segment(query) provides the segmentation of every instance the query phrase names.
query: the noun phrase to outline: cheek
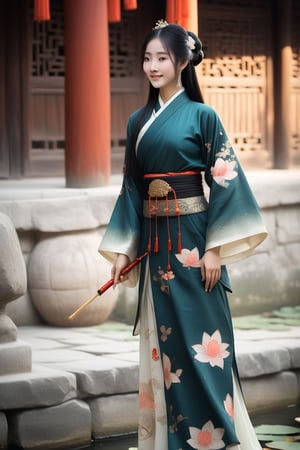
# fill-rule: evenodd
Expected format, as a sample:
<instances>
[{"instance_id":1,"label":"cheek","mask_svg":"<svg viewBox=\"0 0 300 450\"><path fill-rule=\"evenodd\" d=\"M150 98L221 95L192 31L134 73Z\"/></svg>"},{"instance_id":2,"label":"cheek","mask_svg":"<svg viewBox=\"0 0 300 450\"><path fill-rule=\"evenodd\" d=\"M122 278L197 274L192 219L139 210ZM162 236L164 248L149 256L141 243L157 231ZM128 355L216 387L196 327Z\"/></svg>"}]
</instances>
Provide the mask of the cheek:
<instances>
[{"instance_id":1,"label":"cheek","mask_svg":"<svg viewBox=\"0 0 300 450\"><path fill-rule=\"evenodd\" d=\"M149 72L148 71L149 64L145 63L143 63L143 67L142 65L143 71L145 73Z\"/></svg>"},{"instance_id":2,"label":"cheek","mask_svg":"<svg viewBox=\"0 0 300 450\"><path fill-rule=\"evenodd\" d=\"M171 64L169 65L168 66L167 70L169 77L173 78L174 77L175 79L176 73L174 66Z\"/></svg>"}]
</instances>

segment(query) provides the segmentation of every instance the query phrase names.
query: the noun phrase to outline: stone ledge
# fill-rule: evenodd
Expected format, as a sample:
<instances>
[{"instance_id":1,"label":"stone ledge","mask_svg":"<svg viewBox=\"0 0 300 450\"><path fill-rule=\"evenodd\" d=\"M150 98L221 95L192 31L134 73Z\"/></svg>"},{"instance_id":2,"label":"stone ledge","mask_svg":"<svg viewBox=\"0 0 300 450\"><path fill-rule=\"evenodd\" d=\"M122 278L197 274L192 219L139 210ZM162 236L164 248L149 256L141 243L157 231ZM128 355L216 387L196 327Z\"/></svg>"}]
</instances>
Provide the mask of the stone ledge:
<instances>
[{"instance_id":1,"label":"stone ledge","mask_svg":"<svg viewBox=\"0 0 300 450\"><path fill-rule=\"evenodd\" d=\"M74 231L84 229L94 229L107 224L113 207L120 190L121 176L113 177L111 185L106 187L83 189L72 189L63 187L64 179L48 180L49 187L46 180L15 180L13 185L7 181L0 181L0 187L6 187L0 191L0 211L9 216L13 222L17 231L24 230L37 230L45 232L53 232ZM262 171L248 171L246 175L261 208L266 209L281 205L300 204L300 170L264 170Z\"/></svg>"},{"instance_id":2,"label":"stone ledge","mask_svg":"<svg viewBox=\"0 0 300 450\"><path fill-rule=\"evenodd\" d=\"M137 430L138 422L138 393L133 394L115 395L93 399L88 401L91 409L92 417L92 431L95 438L99 437L119 434L120 432L125 433L133 432ZM122 424L122 428L120 431L120 424Z\"/></svg>"},{"instance_id":3,"label":"stone ledge","mask_svg":"<svg viewBox=\"0 0 300 450\"><path fill-rule=\"evenodd\" d=\"M33 366L33 371L19 374L5 375L0 376L0 410L25 409L59 404L71 399L76 398L77 393L76 386L76 380L75 375L64 371L55 370L40 366Z\"/></svg>"},{"instance_id":4,"label":"stone ledge","mask_svg":"<svg viewBox=\"0 0 300 450\"><path fill-rule=\"evenodd\" d=\"M268 331L260 329L246 330L234 329L237 360L239 369L241 379L250 379L264 376L270 374L274 374L286 371L295 371L300 370L300 327L292 327L283 331Z\"/></svg>"},{"instance_id":5,"label":"stone ledge","mask_svg":"<svg viewBox=\"0 0 300 450\"><path fill-rule=\"evenodd\" d=\"M241 342L236 342L237 362L239 368L240 378L253 378L269 374L277 373L291 368L291 357L288 348L283 348L281 342L275 346L274 346L272 342ZM296 349L300 354L300 347Z\"/></svg>"},{"instance_id":6,"label":"stone ledge","mask_svg":"<svg viewBox=\"0 0 300 450\"><path fill-rule=\"evenodd\" d=\"M51 365L62 370L71 372L76 375L78 394L81 398L115 394L129 393L137 391L138 385L138 364L133 362L118 360L108 357L102 356L98 358L88 358L67 363Z\"/></svg>"},{"instance_id":7,"label":"stone ledge","mask_svg":"<svg viewBox=\"0 0 300 450\"><path fill-rule=\"evenodd\" d=\"M269 410L281 407L285 407L288 405L296 403L300 398L298 379L299 373L288 371L285 371L267 376L245 379L246 378L241 379L241 383L248 411L250 412Z\"/></svg>"},{"instance_id":8,"label":"stone ledge","mask_svg":"<svg viewBox=\"0 0 300 450\"><path fill-rule=\"evenodd\" d=\"M87 404L81 401L76 400L72 400L61 405L19 412L12 415L10 419L10 423L9 444L26 449L51 449L55 450L59 447L89 445L91 441L91 415L90 410Z\"/></svg>"},{"instance_id":9,"label":"stone ledge","mask_svg":"<svg viewBox=\"0 0 300 450\"><path fill-rule=\"evenodd\" d=\"M30 372L32 367L32 351L29 345L23 342L19 341L13 342L0 343L0 375L6 375L14 373Z\"/></svg>"},{"instance_id":10,"label":"stone ledge","mask_svg":"<svg viewBox=\"0 0 300 450\"><path fill-rule=\"evenodd\" d=\"M129 394L137 391L138 385L138 338L131 336L132 327L122 324L107 323L99 326L78 328L28 327L19 327L19 333L22 339L33 346L33 361L63 373L69 373L77 377L77 395L82 398L108 395ZM246 330L235 329L235 339L237 359L241 380L260 380L268 375L272 376L284 372L289 372L293 373L300 369L300 327L291 327L286 331Z\"/></svg>"}]
</instances>

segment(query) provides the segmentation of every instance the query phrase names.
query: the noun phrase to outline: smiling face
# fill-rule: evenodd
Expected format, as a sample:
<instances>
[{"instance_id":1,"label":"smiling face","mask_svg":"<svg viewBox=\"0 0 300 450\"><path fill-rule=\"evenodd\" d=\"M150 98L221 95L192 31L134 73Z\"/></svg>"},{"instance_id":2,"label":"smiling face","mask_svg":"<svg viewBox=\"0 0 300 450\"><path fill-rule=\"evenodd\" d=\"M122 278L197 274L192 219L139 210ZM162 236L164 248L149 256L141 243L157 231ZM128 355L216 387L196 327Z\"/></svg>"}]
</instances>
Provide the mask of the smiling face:
<instances>
[{"instance_id":1,"label":"smiling face","mask_svg":"<svg viewBox=\"0 0 300 450\"><path fill-rule=\"evenodd\" d=\"M153 87L160 90L160 94L163 100L166 101L178 90L177 83L178 72L174 64L174 58L163 46L159 38L155 38L148 43L145 51L143 65L143 69Z\"/></svg>"}]
</instances>

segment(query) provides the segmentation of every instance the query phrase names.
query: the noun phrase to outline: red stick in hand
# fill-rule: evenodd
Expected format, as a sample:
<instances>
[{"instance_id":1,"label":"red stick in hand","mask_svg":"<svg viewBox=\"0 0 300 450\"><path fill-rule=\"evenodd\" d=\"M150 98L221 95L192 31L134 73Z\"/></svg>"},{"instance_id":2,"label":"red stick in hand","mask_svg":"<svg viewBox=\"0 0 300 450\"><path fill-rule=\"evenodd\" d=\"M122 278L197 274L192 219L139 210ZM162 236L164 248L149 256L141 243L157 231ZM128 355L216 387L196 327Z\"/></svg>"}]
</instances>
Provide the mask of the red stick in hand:
<instances>
[{"instance_id":1,"label":"red stick in hand","mask_svg":"<svg viewBox=\"0 0 300 450\"><path fill-rule=\"evenodd\" d=\"M72 320L80 313L93 301L99 296L100 296L114 284L114 279L112 278L103 285L97 290L97 293L90 298L68 317L69 320ZM130 272L149 252L148 249L144 254L136 258L121 271L121 275L124 275Z\"/></svg>"}]
</instances>

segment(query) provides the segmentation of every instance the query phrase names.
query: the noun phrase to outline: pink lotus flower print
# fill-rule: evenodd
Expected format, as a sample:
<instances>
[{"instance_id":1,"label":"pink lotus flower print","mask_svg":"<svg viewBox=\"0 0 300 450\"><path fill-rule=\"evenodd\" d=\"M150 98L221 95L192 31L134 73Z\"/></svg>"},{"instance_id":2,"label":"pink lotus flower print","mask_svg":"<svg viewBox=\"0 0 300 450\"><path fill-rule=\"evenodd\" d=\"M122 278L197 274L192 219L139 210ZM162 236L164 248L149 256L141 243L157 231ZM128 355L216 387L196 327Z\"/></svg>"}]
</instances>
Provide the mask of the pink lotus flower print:
<instances>
[{"instance_id":1,"label":"pink lotus flower print","mask_svg":"<svg viewBox=\"0 0 300 450\"><path fill-rule=\"evenodd\" d=\"M225 188L229 186L229 183L226 182L226 180L231 180L235 178L238 174L234 169L236 165L236 161L228 161L221 158L217 158L215 164L215 166L211 168L211 174L216 183Z\"/></svg>"},{"instance_id":2,"label":"pink lotus flower print","mask_svg":"<svg viewBox=\"0 0 300 450\"><path fill-rule=\"evenodd\" d=\"M199 450L213 450L222 449L226 446L222 438L224 434L224 428L214 428L212 421L208 421L201 429L194 427L189 427L189 430L191 438L186 441L193 448Z\"/></svg>"},{"instance_id":3,"label":"pink lotus flower print","mask_svg":"<svg viewBox=\"0 0 300 450\"><path fill-rule=\"evenodd\" d=\"M180 383L181 381L179 377L180 377L182 373L182 369L178 369L175 373L171 372L171 362L169 358L166 354L163 354L163 368L165 384L168 391L173 383Z\"/></svg>"},{"instance_id":4,"label":"pink lotus flower print","mask_svg":"<svg viewBox=\"0 0 300 450\"><path fill-rule=\"evenodd\" d=\"M209 363L213 367L217 366L223 369L224 367L224 360L230 353L225 349L230 345L226 343L222 343L220 331L216 330L211 337L208 333L204 332L202 339L202 344L196 344L191 347L196 351L195 359L199 361L205 363Z\"/></svg>"},{"instance_id":5,"label":"pink lotus flower print","mask_svg":"<svg viewBox=\"0 0 300 450\"><path fill-rule=\"evenodd\" d=\"M234 413L233 400L230 394L227 394L225 399L224 402L224 407L228 415L233 419L234 417Z\"/></svg>"},{"instance_id":6,"label":"pink lotus flower print","mask_svg":"<svg viewBox=\"0 0 300 450\"><path fill-rule=\"evenodd\" d=\"M154 410L155 408L155 403L154 396L150 383L149 384L143 383L140 384L139 393L139 406L141 410Z\"/></svg>"},{"instance_id":7,"label":"pink lotus flower print","mask_svg":"<svg viewBox=\"0 0 300 450\"><path fill-rule=\"evenodd\" d=\"M201 263L200 259L199 258L199 252L197 247L196 247L191 250L187 249L182 249L181 253L179 254L175 254L176 258L182 263L183 267L189 267L187 268L194 267L200 267Z\"/></svg>"}]
</instances>

